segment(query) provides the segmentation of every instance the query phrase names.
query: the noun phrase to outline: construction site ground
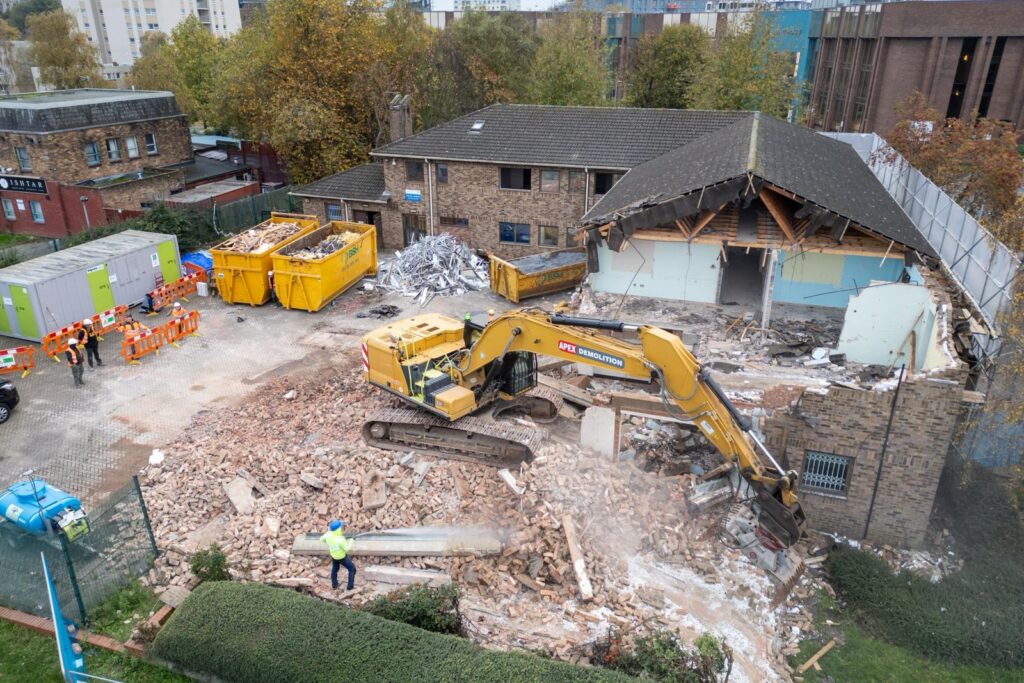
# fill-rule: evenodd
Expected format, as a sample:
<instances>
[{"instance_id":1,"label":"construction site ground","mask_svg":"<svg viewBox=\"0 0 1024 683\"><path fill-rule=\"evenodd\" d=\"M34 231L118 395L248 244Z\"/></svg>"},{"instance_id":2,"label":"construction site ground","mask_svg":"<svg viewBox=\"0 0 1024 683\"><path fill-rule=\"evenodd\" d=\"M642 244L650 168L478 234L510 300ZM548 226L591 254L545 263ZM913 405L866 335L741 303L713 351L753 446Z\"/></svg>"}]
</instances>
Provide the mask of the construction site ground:
<instances>
[{"instance_id":1,"label":"construction site ground","mask_svg":"<svg viewBox=\"0 0 1024 683\"><path fill-rule=\"evenodd\" d=\"M568 660L590 662L594 645L612 629L674 628L688 640L705 631L724 636L736 659L731 681L783 680L787 675L785 660L811 626L809 612L799 604L819 581L808 573L783 605L773 607L774 587L765 573L720 542L713 532L727 504L696 514L687 511L684 496L696 477L643 471L635 462L595 455L579 445L580 420L566 417L547 427L549 436L535 461L512 473L522 493L514 492L492 467L420 456L402 461L399 454L364 446L360 431L365 414L396 403L363 383L358 344L360 335L385 321L357 315L383 303L399 307L396 320L421 311L411 298L356 289L315 315L274 306L229 306L218 299L194 298L187 306L201 311L200 334L130 367L117 355L121 335L112 332L100 346L104 367L86 371L84 388L75 389L68 366L41 357L30 376L15 380L23 401L1 430L0 481L11 482L28 468L93 504L140 471L161 556L147 581L159 589L189 585L188 554L216 540L227 552L235 578L289 584L327 599L358 605L379 590L394 589L356 578L361 587L354 595L330 590L325 558L292 555L292 541L300 534L322 531L331 518L346 519L350 534L402 527L456 525L487 529L503 538L504 551L488 557L357 558L362 571L375 564L443 571L462 587L468 636L485 645L543 650ZM431 299L422 310L460 317L466 312L511 308L511 303L484 291ZM563 526L566 515L574 519L595 593L592 601L581 601ZM692 319L699 350L748 365L746 340L710 342ZM762 381L742 368L719 375L730 393L773 391L779 377ZM240 512L224 491L242 472L259 483L251 508ZM806 368L774 369L799 386L824 386L828 379ZM382 507L363 509L362 489L371 478L385 481L386 499ZM731 312L695 304L692 314L719 332ZM621 317L637 321L645 311L627 308ZM555 295L528 305L549 306L567 295ZM158 465L147 465L154 448L166 456ZM673 310L677 329L688 323ZM167 318L136 316L147 324Z\"/></svg>"}]
</instances>

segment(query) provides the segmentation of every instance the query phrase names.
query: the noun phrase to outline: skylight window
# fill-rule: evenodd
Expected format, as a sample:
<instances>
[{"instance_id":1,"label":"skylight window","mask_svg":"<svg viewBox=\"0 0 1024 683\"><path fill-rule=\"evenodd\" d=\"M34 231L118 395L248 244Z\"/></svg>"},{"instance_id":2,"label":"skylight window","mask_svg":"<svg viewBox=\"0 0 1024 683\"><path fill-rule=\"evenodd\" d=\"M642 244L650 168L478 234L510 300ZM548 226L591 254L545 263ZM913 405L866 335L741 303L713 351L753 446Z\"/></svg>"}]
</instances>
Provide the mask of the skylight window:
<instances>
[{"instance_id":1,"label":"skylight window","mask_svg":"<svg viewBox=\"0 0 1024 683\"><path fill-rule=\"evenodd\" d=\"M476 120L473 124L471 128L470 133L477 134L481 133L484 126L486 122L483 120Z\"/></svg>"}]
</instances>

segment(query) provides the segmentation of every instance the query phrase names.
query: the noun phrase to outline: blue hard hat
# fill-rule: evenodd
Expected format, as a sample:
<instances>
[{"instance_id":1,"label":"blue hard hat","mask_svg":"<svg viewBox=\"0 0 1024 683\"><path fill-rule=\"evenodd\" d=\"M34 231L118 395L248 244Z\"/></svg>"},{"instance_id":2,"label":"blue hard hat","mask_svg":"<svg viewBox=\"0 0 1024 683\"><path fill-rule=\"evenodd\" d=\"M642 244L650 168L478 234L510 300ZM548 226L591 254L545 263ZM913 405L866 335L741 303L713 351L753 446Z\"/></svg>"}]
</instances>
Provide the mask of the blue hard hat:
<instances>
[{"instance_id":1,"label":"blue hard hat","mask_svg":"<svg viewBox=\"0 0 1024 683\"><path fill-rule=\"evenodd\" d=\"M338 520L332 520L329 524L329 530L333 531L341 528L345 524Z\"/></svg>"}]
</instances>

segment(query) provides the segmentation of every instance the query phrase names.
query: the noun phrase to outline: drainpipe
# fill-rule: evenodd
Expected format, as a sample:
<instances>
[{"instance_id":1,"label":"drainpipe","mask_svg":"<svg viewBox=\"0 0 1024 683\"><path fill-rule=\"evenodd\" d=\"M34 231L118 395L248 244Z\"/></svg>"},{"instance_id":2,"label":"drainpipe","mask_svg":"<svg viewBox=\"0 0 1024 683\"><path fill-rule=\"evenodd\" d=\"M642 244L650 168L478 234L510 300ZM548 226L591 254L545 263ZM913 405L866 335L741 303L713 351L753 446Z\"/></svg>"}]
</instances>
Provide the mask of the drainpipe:
<instances>
[{"instance_id":1,"label":"drainpipe","mask_svg":"<svg viewBox=\"0 0 1024 683\"><path fill-rule=\"evenodd\" d=\"M584 171L585 177L585 198L584 215L589 209L589 188L590 182L589 173L589 169L585 167Z\"/></svg>"},{"instance_id":2,"label":"drainpipe","mask_svg":"<svg viewBox=\"0 0 1024 683\"><path fill-rule=\"evenodd\" d=\"M906 366L902 365L900 371L899 378L897 386L895 390L891 408L880 454L880 460L869 504L862 540L867 539L875 502L880 483L882 472L884 465L884 460L887 450L898 402L901 387L903 382Z\"/></svg>"},{"instance_id":3,"label":"drainpipe","mask_svg":"<svg viewBox=\"0 0 1024 683\"><path fill-rule=\"evenodd\" d=\"M428 202L428 234L432 236L434 235L434 221L433 198L433 180L431 172L431 165L428 159L424 159L427 178Z\"/></svg>"}]
</instances>

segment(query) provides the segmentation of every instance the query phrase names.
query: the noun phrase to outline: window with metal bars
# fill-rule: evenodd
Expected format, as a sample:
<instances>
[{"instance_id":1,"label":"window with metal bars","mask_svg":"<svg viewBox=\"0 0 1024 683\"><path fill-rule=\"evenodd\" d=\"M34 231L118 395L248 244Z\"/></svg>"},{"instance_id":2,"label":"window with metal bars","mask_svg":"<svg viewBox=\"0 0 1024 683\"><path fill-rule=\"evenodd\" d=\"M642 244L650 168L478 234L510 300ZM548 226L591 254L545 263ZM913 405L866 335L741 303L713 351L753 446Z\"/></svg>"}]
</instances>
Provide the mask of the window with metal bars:
<instances>
[{"instance_id":1,"label":"window with metal bars","mask_svg":"<svg viewBox=\"0 0 1024 683\"><path fill-rule=\"evenodd\" d=\"M801 479L802 487L832 493L843 494L847 492L850 472L852 467L852 458L845 456L807 450L805 454L803 473Z\"/></svg>"}]
</instances>

